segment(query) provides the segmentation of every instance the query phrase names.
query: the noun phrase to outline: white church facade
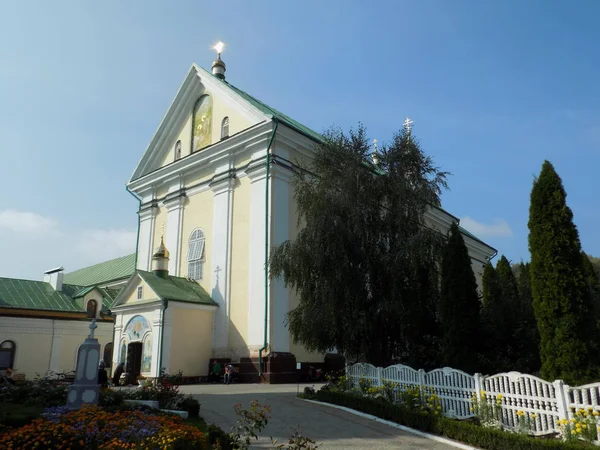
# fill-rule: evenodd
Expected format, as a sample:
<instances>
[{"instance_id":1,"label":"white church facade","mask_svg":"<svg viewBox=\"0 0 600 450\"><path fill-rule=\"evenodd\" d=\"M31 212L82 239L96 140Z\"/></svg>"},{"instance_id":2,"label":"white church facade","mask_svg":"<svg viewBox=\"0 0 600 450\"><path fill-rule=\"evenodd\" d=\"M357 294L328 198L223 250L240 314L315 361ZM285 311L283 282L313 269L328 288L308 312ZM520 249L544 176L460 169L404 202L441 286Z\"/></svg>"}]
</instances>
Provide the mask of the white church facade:
<instances>
[{"instance_id":1,"label":"white church facade","mask_svg":"<svg viewBox=\"0 0 600 450\"><path fill-rule=\"evenodd\" d=\"M296 363L323 363L325 355L314 354L292 341L285 325L286 313L297 305L298 299L280 280L269 280L265 269L270 247L295 238L298 231L292 184L293 161L310 159L314 145L320 141L320 135L228 83L224 78L225 66L219 56L210 73L196 65L192 66L127 185L127 189L139 200L137 250L127 279L121 280L120 289L109 308L114 325L112 332L112 365L125 360L135 372L147 377L157 376L161 368L190 377L207 376L211 359L235 362L247 380L285 381L294 377ZM483 265L496 254L494 249L464 230L464 236L472 261L472 267L480 284ZM441 209L431 209L426 217L430 225L445 233L457 219ZM0 317L0 341L6 336Z\"/></svg>"}]
</instances>

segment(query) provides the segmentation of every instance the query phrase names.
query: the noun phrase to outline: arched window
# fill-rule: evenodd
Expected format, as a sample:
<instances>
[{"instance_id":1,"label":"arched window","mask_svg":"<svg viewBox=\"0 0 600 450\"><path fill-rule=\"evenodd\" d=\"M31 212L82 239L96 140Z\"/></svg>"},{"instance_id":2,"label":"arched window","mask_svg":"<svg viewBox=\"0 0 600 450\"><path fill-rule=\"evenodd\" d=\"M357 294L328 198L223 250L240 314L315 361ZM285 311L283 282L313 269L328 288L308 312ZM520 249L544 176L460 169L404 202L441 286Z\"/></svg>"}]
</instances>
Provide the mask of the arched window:
<instances>
[{"instance_id":1,"label":"arched window","mask_svg":"<svg viewBox=\"0 0 600 450\"><path fill-rule=\"evenodd\" d=\"M106 368L111 368L112 364L113 345L112 342L105 344L103 358Z\"/></svg>"},{"instance_id":2,"label":"arched window","mask_svg":"<svg viewBox=\"0 0 600 450\"><path fill-rule=\"evenodd\" d=\"M225 139L225 138L229 137L229 117L225 117L222 122L221 127L221 139Z\"/></svg>"},{"instance_id":3,"label":"arched window","mask_svg":"<svg viewBox=\"0 0 600 450\"><path fill-rule=\"evenodd\" d=\"M188 248L188 278L194 280L199 281L203 279L204 252L205 242L205 237L203 231L199 229L195 229L190 236Z\"/></svg>"},{"instance_id":4,"label":"arched window","mask_svg":"<svg viewBox=\"0 0 600 450\"><path fill-rule=\"evenodd\" d=\"M97 302L94 300L89 300L87 304L87 317L90 318L95 318L97 313Z\"/></svg>"},{"instance_id":5,"label":"arched window","mask_svg":"<svg viewBox=\"0 0 600 450\"><path fill-rule=\"evenodd\" d=\"M181 140L178 140L175 145L174 152L174 160L176 161L180 159L181 157L181 153L182 147Z\"/></svg>"},{"instance_id":6,"label":"arched window","mask_svg":"<svg viewBox=\"0 0 600 450\"><path fill-rule=\"evenodd\" d=\"M0 370L4 370L9 368L13 369L14 359L15 359L16 345L14 341L8 340L4 340L0 345Z\"/></svg>"}]
</instances>

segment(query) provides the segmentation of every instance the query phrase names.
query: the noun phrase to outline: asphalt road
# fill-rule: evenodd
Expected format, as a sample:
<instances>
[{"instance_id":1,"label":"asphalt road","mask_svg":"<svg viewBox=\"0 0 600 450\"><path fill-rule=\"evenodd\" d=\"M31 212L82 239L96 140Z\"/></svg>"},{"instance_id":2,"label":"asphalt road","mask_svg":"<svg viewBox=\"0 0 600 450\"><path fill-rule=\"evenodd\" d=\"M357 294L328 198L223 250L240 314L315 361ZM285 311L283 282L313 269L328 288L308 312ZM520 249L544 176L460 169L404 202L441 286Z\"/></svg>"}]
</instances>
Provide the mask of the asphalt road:
<instances>
[{"instance_id":1,"label":"asphalt road","mask_svg":"<svg viewBox=\"0 0 600 450\"><path fill-rule=\"evenodd\" d=\"M454 447L420 436L340 410L304 401L296 397L297 385L287 385L233 384L235 385L209 384L205 385L182 386L180 390L185 393L194 395L201 403L200 415L209 423L214 423L228 432L237 420L233 407L237 402L247 407L253 399L270 406L272 416L255 448L269 448L269 436L274 438L283 443L297 427L302 434L315 440L321 445L320 449L417 449L450 450ZM298 387L302 391L305 385Z\"/></svg>"}]
</instances>

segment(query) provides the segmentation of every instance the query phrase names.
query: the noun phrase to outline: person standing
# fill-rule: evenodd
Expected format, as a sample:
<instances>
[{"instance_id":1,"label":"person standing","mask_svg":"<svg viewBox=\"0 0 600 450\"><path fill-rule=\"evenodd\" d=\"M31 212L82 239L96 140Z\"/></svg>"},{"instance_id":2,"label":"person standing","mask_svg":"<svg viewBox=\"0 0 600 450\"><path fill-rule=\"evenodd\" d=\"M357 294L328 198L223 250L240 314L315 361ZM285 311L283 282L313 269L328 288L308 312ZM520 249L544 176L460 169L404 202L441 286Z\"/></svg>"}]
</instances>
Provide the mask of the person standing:
<instances>
[{"instance_id":1,"label":"person standing","mask_svg":"<svg viewBox=\"0 0 600 450\"><path fill-rule=\"evenodd\" d=\"M98 383L101 387L102 388L106 388L108 384L108 377L105 364L103 360L100 360L98 370Z\"/></svg>"},{"instance_id":2,"label":"person standing","mask_svg":"<svg viewBox=\"0 0 600 450\"><path fill-rule=\"evenodd\" d=\"M120 362L117 366L113 375L112 381L114 386L119 386L120 378L121 376L124 372L124 362Z\"/></svg>"}]
</instances>

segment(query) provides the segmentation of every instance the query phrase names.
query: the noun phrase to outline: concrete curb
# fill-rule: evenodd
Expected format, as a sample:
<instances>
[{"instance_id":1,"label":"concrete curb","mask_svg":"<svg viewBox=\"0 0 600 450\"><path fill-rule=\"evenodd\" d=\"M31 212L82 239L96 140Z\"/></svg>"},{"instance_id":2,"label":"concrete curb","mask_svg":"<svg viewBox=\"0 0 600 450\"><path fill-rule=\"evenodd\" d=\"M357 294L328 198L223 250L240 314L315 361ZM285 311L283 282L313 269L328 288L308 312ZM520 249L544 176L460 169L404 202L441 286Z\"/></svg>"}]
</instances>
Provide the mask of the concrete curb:
<instances>
[{"instance_id":1,"label":"concrete curb","mask_svg":"<svg viewBox=\"0 0 600 450\"><path fill-rule=\"evenodd\" d=\"M337 409L387 425L401 430L407 432L423 437L457 448L464 450L481 450L477 448L470 446L442 437L417 430L389 421L377 417L369 414L364 413L345 407L328 403L305 399L301 399L301 400L312 403Z\"/></svg>"}]
</instances>

